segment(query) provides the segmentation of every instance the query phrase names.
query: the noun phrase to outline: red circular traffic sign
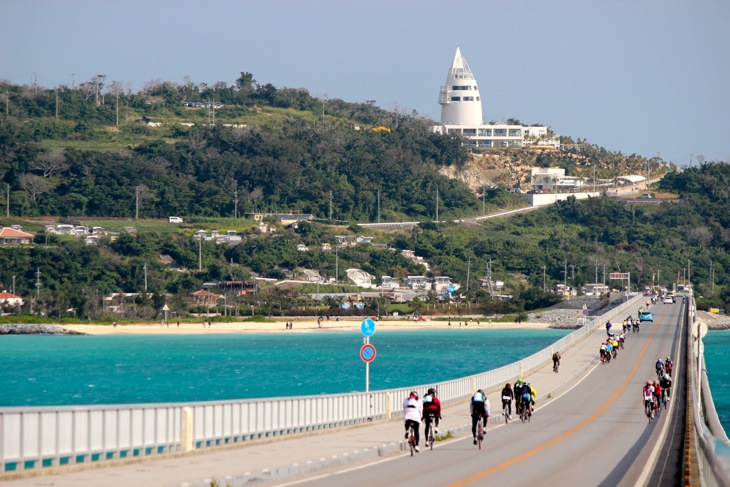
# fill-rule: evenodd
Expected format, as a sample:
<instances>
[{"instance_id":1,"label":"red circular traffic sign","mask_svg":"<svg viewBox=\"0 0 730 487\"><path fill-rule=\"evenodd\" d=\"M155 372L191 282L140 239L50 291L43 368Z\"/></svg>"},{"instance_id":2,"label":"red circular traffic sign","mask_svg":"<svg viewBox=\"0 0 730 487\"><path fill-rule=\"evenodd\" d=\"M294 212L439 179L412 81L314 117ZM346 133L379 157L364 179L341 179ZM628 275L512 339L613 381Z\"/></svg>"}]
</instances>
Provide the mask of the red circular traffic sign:
<instances>
[{"instance_id":1,"label":"red circular traffic sign","mask_svg":"<svg viewBox=\"0 0 730 487\"><path fill-rule=\"evenodd\" d=\"M371 344L366 344L361 347L360 354L361 359L365 362L368 363L374 360L376 356L376 351L375 347Z\"/></svg>"}]
</instances>

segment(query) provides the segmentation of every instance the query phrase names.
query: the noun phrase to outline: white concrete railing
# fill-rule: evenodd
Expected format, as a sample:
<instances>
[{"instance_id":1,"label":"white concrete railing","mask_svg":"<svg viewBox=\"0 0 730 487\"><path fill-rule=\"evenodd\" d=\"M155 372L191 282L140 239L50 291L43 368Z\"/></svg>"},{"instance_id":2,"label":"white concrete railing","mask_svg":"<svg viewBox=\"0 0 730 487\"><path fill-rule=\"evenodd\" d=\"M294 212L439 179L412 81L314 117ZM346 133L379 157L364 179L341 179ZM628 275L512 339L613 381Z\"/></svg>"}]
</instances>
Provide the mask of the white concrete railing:
<instances>
[{"instance_id":1,"label":"white concrete railing","mask_svg":"<svg viewBox=\"0 0 730 487\"><path fill-rule=\"evenodd\" d=\"M445 403L467 399L478 388L489 390L523 376L550 361L554 351L563 351L588 335L606 319L620 321L624 313L631 314L644 298L637 296L538 352L515 363L479 374L440 383L364 393L340 394L210 402L102 406L76 406L0 408L0 475L4 472L135 457L181 451L337 427L400 416L403 400L412 389L422 390L430 386L438 387L440 399Z\"/></svg>"},{"instance_id":2,"label":"white concrete railing","mask_svg":"<svg viewBox=\"0 0 730 487\"><path fill-rule=\"evenodd\" d=\"M687 388L688 414L692 414L690 421L694 435L697 441L695 450L701 485L706 486L730 486L730 455L728 455L728 438L717 416L710 392L704 362L701 330L697 329L697 339L693 340L693 327L696 317L696 308L694 297L690 294L687 300L688 307L684 310L687 324L688 357L687 364L689 371Z\"/></svg>"}]
</instances>

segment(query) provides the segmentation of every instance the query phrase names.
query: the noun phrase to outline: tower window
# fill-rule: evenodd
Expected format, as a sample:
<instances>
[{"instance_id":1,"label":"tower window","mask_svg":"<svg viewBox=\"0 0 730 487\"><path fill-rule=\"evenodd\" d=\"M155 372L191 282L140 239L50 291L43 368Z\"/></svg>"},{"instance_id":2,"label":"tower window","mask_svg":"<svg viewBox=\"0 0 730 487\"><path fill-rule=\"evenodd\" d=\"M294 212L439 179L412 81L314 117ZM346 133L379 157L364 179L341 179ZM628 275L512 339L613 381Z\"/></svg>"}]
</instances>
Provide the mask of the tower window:
<instances>
[{"instance_id":1,"label":"tower window","mask_svg":"<svg viewBox=\"0 0 730 487\"><path fill-rule=\"evenodd\" d=\"M452 96L454 97L451 97L451 101L461 101L461 97L456 96Z\"/></svg>"}]
</instances>

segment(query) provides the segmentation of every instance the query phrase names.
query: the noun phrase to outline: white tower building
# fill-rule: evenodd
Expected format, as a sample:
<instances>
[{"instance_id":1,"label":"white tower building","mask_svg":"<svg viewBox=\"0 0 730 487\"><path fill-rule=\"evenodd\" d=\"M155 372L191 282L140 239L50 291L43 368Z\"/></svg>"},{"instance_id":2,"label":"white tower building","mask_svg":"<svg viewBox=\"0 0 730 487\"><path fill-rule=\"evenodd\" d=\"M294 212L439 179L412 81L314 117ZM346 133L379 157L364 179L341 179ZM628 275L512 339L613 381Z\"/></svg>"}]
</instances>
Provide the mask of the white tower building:
<instances>
[{"instance_id":1,"label":"white tower building","mask_svg":"<svg viewBox=\"0 0 730 487\"><path fill-rule=\"evenodd\" d=\"M457 46L453 61L448 73L445 85L440 90L439 103L441 107L441 124L446 125L466 125L471 126L483 124L481 99L477 83L468 64Z\"/></svg>"},{"instance_id":2,"label":"white tower building","mask_svg":"<svg viewBox=\"0 0 730 487\"><path fill-rule=\"evenodd\" d=\"M477 83L469 66L457 46L453 61L448 73L445 85L440 88L439 101L441 108L441 124L431 127L431 131L435 133L457 135L463 137L465 146L476 149L493 149L534 147L559 148L559 138L549 133L548 127L542 126L511 125L503 123L487 124L483 122L481 99Z\"/></svg>"}]
</instances>

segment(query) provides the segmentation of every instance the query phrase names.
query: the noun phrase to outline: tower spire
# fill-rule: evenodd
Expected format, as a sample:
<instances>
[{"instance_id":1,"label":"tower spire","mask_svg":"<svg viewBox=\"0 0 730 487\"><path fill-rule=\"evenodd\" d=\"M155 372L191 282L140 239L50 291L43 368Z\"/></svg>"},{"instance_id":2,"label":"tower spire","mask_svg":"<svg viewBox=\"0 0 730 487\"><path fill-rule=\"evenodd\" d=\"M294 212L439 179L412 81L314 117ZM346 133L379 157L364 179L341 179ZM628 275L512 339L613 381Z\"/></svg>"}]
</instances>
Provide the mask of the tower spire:
<instances>
[{"instance_id":1,"label":"tower spire","mask_svg":"<svg viewBox=\"0 0 730 487\"><path fill-rule=\"evenodd\" d=\"M481 99L475 78L466 60L461 53L460 48L457 46L452 64L448 72L445 85L441 87L439 101L441 108L441 124L446 125L482 125L482 112Z\"/></svg>"}]
</instances>

